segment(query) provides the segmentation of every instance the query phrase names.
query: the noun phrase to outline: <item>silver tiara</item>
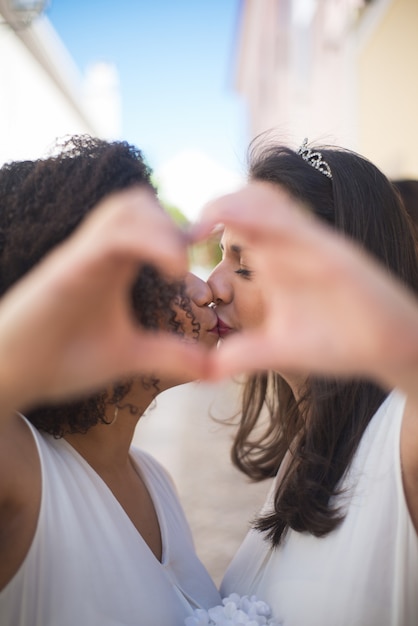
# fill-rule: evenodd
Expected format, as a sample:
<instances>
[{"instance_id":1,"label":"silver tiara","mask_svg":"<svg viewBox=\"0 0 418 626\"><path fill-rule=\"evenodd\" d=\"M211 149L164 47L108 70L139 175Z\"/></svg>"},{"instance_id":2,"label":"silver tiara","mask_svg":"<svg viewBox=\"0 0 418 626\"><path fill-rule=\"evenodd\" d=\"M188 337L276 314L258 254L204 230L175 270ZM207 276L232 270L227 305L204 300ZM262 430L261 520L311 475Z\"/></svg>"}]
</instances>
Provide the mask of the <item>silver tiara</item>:
<instances>
[{"instance_id":1,"label":"silver tiara","mask_svg":"<svg viewBox=\"0 0 418 626\"><path fill-rule=\"evenodd\" d=\"M327 162L322 159L322 154L318 151L314 151L308 148L308 140L306 137L297 152L298 156L299 155L313 167L322 173L327 177L332 179L332 175L330 167Z\"/></svg>"}]
</instances>

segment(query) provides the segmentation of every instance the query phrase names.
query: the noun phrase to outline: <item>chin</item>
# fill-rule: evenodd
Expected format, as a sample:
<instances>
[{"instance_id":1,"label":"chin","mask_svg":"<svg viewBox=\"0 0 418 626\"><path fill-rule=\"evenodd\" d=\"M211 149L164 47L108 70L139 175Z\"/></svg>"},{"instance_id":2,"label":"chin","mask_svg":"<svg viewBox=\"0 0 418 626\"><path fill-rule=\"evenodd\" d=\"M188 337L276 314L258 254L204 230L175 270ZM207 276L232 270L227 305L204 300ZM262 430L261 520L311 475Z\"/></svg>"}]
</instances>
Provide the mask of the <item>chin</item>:
<instances>
[{"instance_id":1,"label":"chin","mask_svg":"<svg viewBox=\"0 0 418 626\"><path fill-rule=\"evenodd\" d=\"M203 336L199 341L200 344L208 348L212 348L216 346L218 343L220 339L218 335L217 334L209 333L205 333L204 339Z\"/></svg>"}]
</instances>

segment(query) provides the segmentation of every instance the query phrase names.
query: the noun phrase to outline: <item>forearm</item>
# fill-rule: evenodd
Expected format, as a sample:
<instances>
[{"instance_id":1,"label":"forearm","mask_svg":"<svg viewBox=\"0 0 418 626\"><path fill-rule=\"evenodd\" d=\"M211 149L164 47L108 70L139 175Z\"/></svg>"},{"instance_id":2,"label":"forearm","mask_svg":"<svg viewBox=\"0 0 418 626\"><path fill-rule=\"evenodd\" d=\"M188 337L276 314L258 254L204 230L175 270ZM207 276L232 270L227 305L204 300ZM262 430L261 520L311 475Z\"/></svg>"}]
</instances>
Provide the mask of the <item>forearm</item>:
<instances>
[{"instance_id":1,"label":"forearm","mask_svg":"<svg viewBox=\"0 0 418 626\"><path fill-rule=\"evenodd\" d=\"M416 347L417 353L414 360L410 359L405 364L401 365L388 364L383 371L379 372L375 378L387 388L390 389L397 388L407 396L411 404L415 407L418 413L418 346Z\"/></svg>"},{"instance_id":2,"label":"forearm","mask_svg":"<svg viewBox=\"0 0 418 626\"><path fill-rule=\"evenodd\" d=\"M404 393L418 406L418 301L415 295L391 277L376 275L373 286L380 297L376 298L374 311L370 321L370 333L375 331L376 337L374 342L376 346L375 353L371 359L370 374L376 378L388 388L398 388Z\"/></svg>"}]
</instances>

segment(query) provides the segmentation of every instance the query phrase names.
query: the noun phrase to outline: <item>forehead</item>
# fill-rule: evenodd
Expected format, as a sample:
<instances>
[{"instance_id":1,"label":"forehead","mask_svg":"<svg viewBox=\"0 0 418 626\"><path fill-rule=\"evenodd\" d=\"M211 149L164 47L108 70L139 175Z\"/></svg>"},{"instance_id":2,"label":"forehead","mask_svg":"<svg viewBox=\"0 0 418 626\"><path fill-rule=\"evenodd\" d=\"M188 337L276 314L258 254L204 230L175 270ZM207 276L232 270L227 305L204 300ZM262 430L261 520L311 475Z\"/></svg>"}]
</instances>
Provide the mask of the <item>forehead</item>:
<instances>
[{"instance_id":1,"label":"forehead","mask_svg":"<svg viewBox=\"0 0 418 626\"><path fill-rule=\"evenodd\" d=\"M220 245L224 250L239 254L245 250L248 250L248 245L245 241L244 238L230 228L225 228L222 234L220 241Z\"/></svg>"},{"instance_id":2,"label":"forehead","mask_svg":"<svg viewBox=\"0 0 418 626\"><path fill-rule=\"evenodd\" d=\"M220 241L220 246L223 251L224 256L228 256L246 264L253 265L256 263L256 251L243 236L229 228L225 228Z\"/></svg>"}]
</instances>

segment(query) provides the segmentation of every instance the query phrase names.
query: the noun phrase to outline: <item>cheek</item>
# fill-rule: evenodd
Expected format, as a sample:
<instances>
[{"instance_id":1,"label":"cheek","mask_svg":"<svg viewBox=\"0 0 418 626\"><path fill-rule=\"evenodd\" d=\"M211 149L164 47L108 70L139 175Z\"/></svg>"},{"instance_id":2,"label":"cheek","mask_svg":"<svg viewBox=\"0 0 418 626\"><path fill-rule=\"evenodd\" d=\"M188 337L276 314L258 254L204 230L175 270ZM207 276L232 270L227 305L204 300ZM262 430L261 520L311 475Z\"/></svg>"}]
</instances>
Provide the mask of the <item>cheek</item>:
<instances>
[{"instance_id":1,"label":"cheek","mask_svg":"<svg viewBox=\"0 0 418 626\"><path fill-rule=\"evenodd\" d=\"M192 343L198 342L210 348L217 344L218 338L217 333L211 333L207 331L216 325L216 318L213 313L206 307L200 307L190 301L191 319L190 314L181 309L176 310L176 321L180 323L184 341L188 341Z\"/></svg>"},{"instance_id":2,"label":"cheek","mask_svg":"<svg viewBox=\"0 0 418 626\"><path fill-rule=\"evenodd\" d=\"M262 323L264 316L264 309L263 300L260 292L256 289L251 289L246 293L241 295L240 299L235 298L235 303L237 315L242 329L246 329L255 328Z\"/></svg>"}]
</instances>

